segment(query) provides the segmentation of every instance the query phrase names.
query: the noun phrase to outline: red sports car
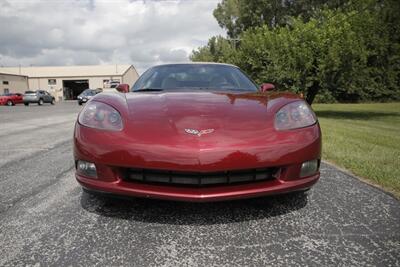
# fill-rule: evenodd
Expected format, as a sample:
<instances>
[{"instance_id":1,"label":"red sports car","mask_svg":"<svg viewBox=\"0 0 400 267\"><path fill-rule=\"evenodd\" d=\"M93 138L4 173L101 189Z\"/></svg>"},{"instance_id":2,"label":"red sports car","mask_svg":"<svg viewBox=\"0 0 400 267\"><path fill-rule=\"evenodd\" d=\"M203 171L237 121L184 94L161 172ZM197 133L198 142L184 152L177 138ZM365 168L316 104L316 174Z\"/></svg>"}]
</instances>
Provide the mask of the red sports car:
<instances>
[{"instance_id":1,"label":"red sports car","mask_svg":"<svg viewBox=\"0 0 400 267\"><path fill-rule=\"evenodd\" d=\"M0 105L5 105L12 106L16 104L22 104L23 102L23 95L19 93L7 93L9 94L0 95Z\"/></svg>"},{"instance_id":2,"label":"red sports car","mask_svg":"<svg viewBox=\"0 0 400 267\"><path fill-rule=\"evenodd\" d=\"M189 201L212 201L245 198L307 190L316 183L320 176L319 169L321 154L321 132L316 116L308 104L296 94L270 91L271 85L265 84L259 89L238 67L226 64L198 63L192 64L172 64L153 67L146 71L136 82L130 92L95 95L79 114L74 133L74 155L76 166L76 178L85 190L120 195ZM119 91L127 91L127 85L119 85Z\"/></svg>"}]
</instances>

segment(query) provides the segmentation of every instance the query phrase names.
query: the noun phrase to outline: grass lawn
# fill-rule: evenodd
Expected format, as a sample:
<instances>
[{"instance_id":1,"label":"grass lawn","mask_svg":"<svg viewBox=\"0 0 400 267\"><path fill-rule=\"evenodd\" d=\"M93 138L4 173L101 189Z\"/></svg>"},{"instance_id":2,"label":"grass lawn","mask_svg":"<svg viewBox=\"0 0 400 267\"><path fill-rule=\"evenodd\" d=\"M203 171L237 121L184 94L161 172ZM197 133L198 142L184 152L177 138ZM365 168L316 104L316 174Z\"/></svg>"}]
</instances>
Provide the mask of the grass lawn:
<instances>
[{"instance_id":1,"label":"grass lawn","mask_svg":"<svg viewBox=\"0 0 400 267\"><path fill-rule=\"evenodd\" d=\"M400 197L400 103L374 103L372 104L313 104L313 108L317 114L322 129L323 139L323 160L331 162L348 170L357 175L366 179L374 184L378 185Z\"/></svg>"}]
</instances>

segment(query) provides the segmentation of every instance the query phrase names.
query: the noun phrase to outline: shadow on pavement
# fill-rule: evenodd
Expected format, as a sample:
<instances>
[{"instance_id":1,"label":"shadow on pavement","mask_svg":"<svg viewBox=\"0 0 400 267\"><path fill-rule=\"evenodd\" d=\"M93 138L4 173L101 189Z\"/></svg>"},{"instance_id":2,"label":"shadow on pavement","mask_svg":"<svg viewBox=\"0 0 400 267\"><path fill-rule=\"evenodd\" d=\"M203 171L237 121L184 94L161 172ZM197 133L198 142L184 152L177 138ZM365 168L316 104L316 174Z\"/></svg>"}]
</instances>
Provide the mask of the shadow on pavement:
<instances>
[{"instance_id":1,"label":"shadow on pavement","mask_svg":"<svg viewBox=\"0 0 400 267\"><path fill-rule=\"evenodd\" d=\"M262 219L278 216L298 210L306 206L308 200L307 193L300 193L251 199L209 203L192 203L145 199L132 199L114 198L107 196L97 195L93 195L83 191L81 195L81 206L87 211L102 216L151 223L187 225L198 225L221 224Z\"/></svg>"}]
</instances>

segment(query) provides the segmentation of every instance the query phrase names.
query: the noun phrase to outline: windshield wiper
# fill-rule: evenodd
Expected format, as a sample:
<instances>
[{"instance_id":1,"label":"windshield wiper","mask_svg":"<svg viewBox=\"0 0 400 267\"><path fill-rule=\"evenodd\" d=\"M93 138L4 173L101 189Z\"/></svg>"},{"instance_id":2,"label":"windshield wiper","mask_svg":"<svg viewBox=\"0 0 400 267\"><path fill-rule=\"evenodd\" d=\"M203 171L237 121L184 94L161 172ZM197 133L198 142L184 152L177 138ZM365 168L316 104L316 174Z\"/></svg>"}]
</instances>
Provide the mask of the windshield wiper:
<instances>
[{"instance_id":1,"label":"windshield wiper","mask_svg":"<svg viewBox=\"0 0 400 267\"><path fill-rule=\"evenodd\" d=\"M144 88L136 90L132 91L134 92L138 92L153 91L163 91L163 89L159 88Z\"/></svg>"}]
</instances>

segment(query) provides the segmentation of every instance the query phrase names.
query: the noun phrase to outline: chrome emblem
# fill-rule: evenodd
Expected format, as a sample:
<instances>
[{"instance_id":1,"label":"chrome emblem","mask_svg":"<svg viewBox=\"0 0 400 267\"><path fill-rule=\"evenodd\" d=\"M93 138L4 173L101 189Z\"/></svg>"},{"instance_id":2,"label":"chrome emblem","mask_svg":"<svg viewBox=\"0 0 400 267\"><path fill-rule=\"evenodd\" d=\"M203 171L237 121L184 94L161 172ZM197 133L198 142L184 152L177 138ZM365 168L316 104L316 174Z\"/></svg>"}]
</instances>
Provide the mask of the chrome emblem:
<instances>
[{"instance_id":1,"label":"chrome emblem","mask_svg":"<svg viewBox=\"0 0 400 267\"><path fill-rule=\"evenodd\" d=\"M200 137L205 134L208 134L214 132L214 129L210 129L200 130L201 131L194 129L185 129L185 132L189 134L196 135L199 137Z\"/></svg>"}]
</instances>

